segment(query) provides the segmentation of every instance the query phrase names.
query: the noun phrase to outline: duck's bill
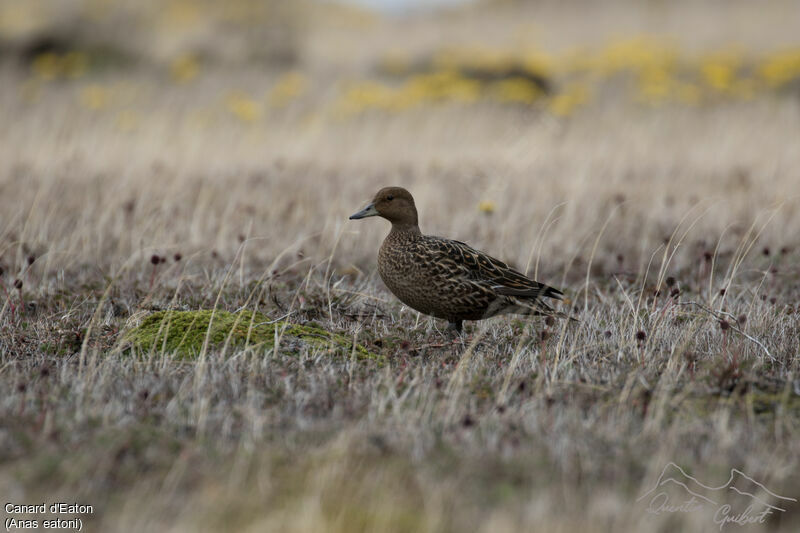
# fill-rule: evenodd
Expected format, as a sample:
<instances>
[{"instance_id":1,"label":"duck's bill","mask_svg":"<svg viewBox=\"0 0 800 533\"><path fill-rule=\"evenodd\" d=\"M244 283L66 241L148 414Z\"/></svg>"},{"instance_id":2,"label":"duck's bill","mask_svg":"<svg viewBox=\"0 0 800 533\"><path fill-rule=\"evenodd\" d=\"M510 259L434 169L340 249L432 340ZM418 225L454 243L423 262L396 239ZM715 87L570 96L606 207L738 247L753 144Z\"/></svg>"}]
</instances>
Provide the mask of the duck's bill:
<instances>
[{"instance_id":1,"label":"duck's bill","mask_svg":"<svg viewBox=\"0 0 800 533\"><path fill-rule=\"evenodd\" d=\"M366 207L362 210L350 216L349 219L353 220L360 219L372 216L376 216L379 214L373 203L371 203Z\"/></svg>"}]
</instances>

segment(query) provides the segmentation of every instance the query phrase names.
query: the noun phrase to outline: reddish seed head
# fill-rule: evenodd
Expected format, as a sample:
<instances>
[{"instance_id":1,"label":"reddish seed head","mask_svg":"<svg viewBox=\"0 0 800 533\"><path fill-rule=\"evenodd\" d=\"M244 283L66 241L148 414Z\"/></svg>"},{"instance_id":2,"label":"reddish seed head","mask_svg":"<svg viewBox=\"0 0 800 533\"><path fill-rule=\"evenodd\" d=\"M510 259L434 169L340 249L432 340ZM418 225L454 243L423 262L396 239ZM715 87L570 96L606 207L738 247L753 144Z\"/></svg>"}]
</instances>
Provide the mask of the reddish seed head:
<instances>
[{"instance_id":1,"label":"reddish seed head","mask_svg":"<svg viewBox=\"0 0 800 533\"><path fill-rule=\"evenodd\" d=\"M612 332L608 330L607 329L604 333L605 338L611 338L612 334Z\"/></svg>"},{"instance_id":2,"label":"reddish seed head","mask_svg":"<svg viewBox=\"0 0 800 533\"><path fill-rule=\"evenodd\" d=\"M401 349L403 350L407 350L409 349L411 345L409 341L405 340L401 342Z\"/></svg>"},{"instance_id":3,"label":"reddish seed head","mask_svg":"<svg viewBox=\"0 0 800 533\"><path fill-rule=\"evenodd\" d=\"M546 341L549 338L550 334L548 331L544 330L542 331L541 332L541 339L542 341Z\"/></svg>"},{"instance_id":4,"label":"reddish seed head","mask_svg":"<svg viewBox=\"0 0 800 533\"><path fill-rule=\"evenodd\" d=\"M719 324L720 329L723 331L725 331L729 329L730 325L728 321L726 320L721 320Z\"/></svg>"},{"instance_id":5,"label":"reddish seed head","mask_svg":"<svg viewBox=\"0 0 800 533\"><path fill-rule=\"evenodd\" d=\"M617 254L616 258L618 263L622 263L624 262L624 258L623 254Z\"/></svg>"},{"instance_id":6,"label":"reddish seed head","mask_svg":"<svg viewBox=\"0 0 800 533\"><path fill-rule=\"evenodd\" d=\"M737 318L737 322L740 326L744 326L747 320L747 317L744 313Z\"/></svg>"},{"instance_id":7,"label":"reddish seed head","mask_svg":"<svg viewBox=\"0 0 800 533\"><path fill-rule=\"evenodd\" d=\"M646 338L646 334L643 330L639 330L635 335L636 340L639 342L643 342Z\"/></svg>"},{"instance_id":8,"label":"reddish seed head","mask_svg":"<svg viewBox=\"0 0 800 533\"><path fill-rule=\"evenodd\" d=\"M545 318L545 322L546 326L553 326L555 322L555 319L551 316L546 316Z\"/></svg>"},{"instance_id":9,"label":"reddish seed head","mask_svg":"<svg viewBox=\"0 0 800 533\"><path fill-rule=\"evenodd\" d=\"M34 255L30 255L27 259L27 262L29 266L33 264L35 262L36 258Z\"/></svg>"},{"instance_id":10,"label":"reddish seed head","mask_svg":"<svg viewBox=\"0 0 800 533\"><path fill-rule=\"evenodd\" d=\"M160 261L160 257L157 255L155 254L151 256L150 261L153 265L158 265Z\"/></svg>"},{"instance_id":11,"label":"reddish seed head","mask_svg":"<svg viewBox=\"0 0 800 533\"><path fill-rule=\"evenodd\" d=\"M466 415L463 419L461 424L465 427L470 427L474 425L474 421L470 415Z\"/></svg>"},{"instance_id":12,"label":"reddish seed head","mask_svg":"<svg viewBox=\"0 0 800 533\"><path fill-rule=\"evenodd\" d=\"M23 286L23 281L20 279L18 278L14 280L14 286L17 290L21 290Z\"/></svg>"},{"instance_id":13,"label":"reddish seed head","mask_svg":"<svg viewBox=\"0 0 800 533\"><path fill-rule=\"evenodd\" d=\"M174 258L175 261L178 262L182 259L182 257L181 253L175 253L173 258Z\"/></svg>"},{"instance_id":14,"label":"reddish seed head","mask_svg":"<svg viewBox=\"0 0 800 533\"><path fill-rule=\"evenodd\" d=\"M712 260L712 255L710 252L706 251L705 253L704 251L703 257L704 261L709 262Z\"/></svg>"},{"instance_id":15,"label":"reddish seed head","mask_svg":"<svg viewBox=\"0 0 800 533\"><path fill-rule=\"evenodd\" d=\"M772 305L776 304L777 300L777 298L775 297L771 297L769 300Z\"/></svg>"},{"instance_id":16,"label":"reddish seed head","mask_svg":"<svg viewBox=\"0 0 800 533\"><path fill-rule=\"evenodd\" d=\"M673 277L671 276L666 278L666 285L669 287L673 287L676 283L676 279Z\"/></svg>"},{"instance_id":17,"label":"reddish seed head","mask_svg":"<svg viewBox=\"0 0 800 533\"><path fill-rule=\"evenodd\" d=\"M790 252L790 248L786 246L785 246L780 249L780 253L781 255L785 255L789 253Z\"/></svg>"},{"instance_id":18,"label":"reddish seed head","mask_svg":"<svg viewBox=\"0 0 800 533\"><path fill-rule=\"evenodd\" d=\"M680 294L680 289L676 288L674 288L670 293L670 297L675 298L679 296Z\"/></svg>"},{"instance_id":19,"label":"reddish seed head","mask_svg":"<svg viewBox=\"0 0 800 533\"><path fill-rule=\"evenodd\" d=\"M17 391L21 393L24 393L27 389L27 385L23 382L19 382L17 385Z\"/></svg>"},{"instance_id":20,"label":"reddish seed head","mask_svg":"<svg viewBox=\"0 0 800 533\"><path fill-rule=\"evenodd\" d=\"M720 289L719 294L720 296L724 296L726 292L726 290L727 289L724 288Z\"/></svg>"},{"instance_id":21,"label":"reddish seed head","mask_svg":"<svg viewBox=\"0 0 800 533\"><path fill-rule=\"evenodd\" d=\"M762 251L762 254L765 256L769 256L770 254L770 248L768 247L764 247Z\"/></svg>"},{"instance_id":22,"label":"reddish seed head","mask_svg":"<svg viewBox=\"0 0 800 533\"><path fill-rule=\"evenodd\" d=\"M164 256L160 256L159 260L161 264L162 263L166 263L166 257Z\"/></svg>"},{"instance_id":23,"label":"reddish seed head","mask_svg":"<svg viewBox=\"0 0 800 533\"><path fill-rule=\"evenodd\" d=\"M5 271L4 272L4 267L0 266L0 277L2 277L3 276Z\"/></svg>"}]
</instances>

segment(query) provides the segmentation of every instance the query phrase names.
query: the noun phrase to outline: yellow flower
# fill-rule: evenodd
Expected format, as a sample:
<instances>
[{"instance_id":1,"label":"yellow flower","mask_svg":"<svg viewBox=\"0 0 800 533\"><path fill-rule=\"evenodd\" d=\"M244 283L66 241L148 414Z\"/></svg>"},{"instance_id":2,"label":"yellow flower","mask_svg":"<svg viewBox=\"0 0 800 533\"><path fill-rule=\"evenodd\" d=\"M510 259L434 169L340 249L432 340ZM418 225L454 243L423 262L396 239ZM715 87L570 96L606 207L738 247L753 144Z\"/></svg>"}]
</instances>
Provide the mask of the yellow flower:
<instances>
[{"instance_id":1,"label":"yellow flower","mask_svg":"<svg viewBox=\"0 0 800 533\"><path fill-rule=\"evenodd\" d=\"M486 214L492 214L496 209L496 205L493 201L484 200L479 203L478 208L479 211Z\"/></svg>"},{"instance_id":2,"label":"yellow flower","mask_svg":"<svg viewBox=\"0 0 800 533\"><path fill-rule=\"evenodd\" d=\"M575 109L588 101L589 97L589 92L587 88L581 85L574 84L567 87L563 92L552 97L548 106L549 110L554 114L558 116L567 116L573 113Z\"/></svg>"},{"instance_id":3,"label":"yellow flower","mask_svg":"<svg viewBox=\"0 0 800 533\"><path fill-rule=\"evenodd\" d=\"M607 76L624 70L633 71L656 67L668 69L672 67L675 61L675 52L665 44L645 36L638 36L633 38L612 42L595 58L593 67L599 74Z\"/></svg>"},{"instance_id":4,"label":"yellow flower","mask_svg":"<svg viewBox=\"0 0 800 533\"><path fill-rule=\"evenodd\" d=\"M730 88L734 80L735 72L732 66L716 63L702 65L702 72L706 82L713 88L720 91L724 91Z\"/></svg>"},{"instance_id":5,"label":"yellow flower","mask_svg":"<svg viewBox=\"0 0 800 533\"><path fill-rule=\"evenodd\" d=\"M240 92L234 92L229 94L226 100L227 107L230 112L239 119L244 122L253 122L258 120L262 117L263 111L263 107L259 102Z\"/></svg>"},{"instance_id":6,"label":"yellow flower","mask_svg":"<svg viewBox=\"0 0 800 533\"><path fill-rule=\"evenodd\" d=\"M476 100L479 96L480 86L476 81L463 78L456 71L448 70L414 76L399 90L397 102L401 108L410 107L424 102L450 100L469 102Z\"/></svg>"},{"instance_id":7,"label":"yellow flower","mask_svg":"<svg viewBox=\"0 0 800 533\"><path fill-rule=\"evenodd\" d=\"M306 91L308 83L304 75L298 72L291 72L281 77L269 93L268 100L270 104L275 107L284 107L289 104L292 100L300 96Z\"/></svg>"},{"instance_id":8,"label":"yellow flower","mask_svg":"<svg viewBox=\"0 0 800 533\"><path fill-rule=\"evenodd\" d=\"M338 106L340 110L346 113L357 113L366 109L373 108L388 108L393 96L393 91L381 84L376 82L366 81L351 84L345 92Z\"/></svg>"},{"instance_id":9,"label":"yellow flower","mask_svg":"<svg viewBox=\"0 0 800 533\"><path fill-rule=\"evenodd\" d=\"M673 88L673 81L670 74L666 69L659 67L645 68L640 74L638 83L640 94L644 100L649 103L656 104L668 99Z\"/></svg>"},{"instance_id":10,"label":"yellow flower","mask_svg":"<svg viewBox=\"0 0 800 533\"><path fill-rule=\"evenodd\" d=\"M170 66L171 75L173 80L178 83L186 83L194 79L198 75L200 66L196 58L188 54L179 57L172 62Z\"/></svg>"},{"instance_id":11,"label":"yellow flower","mask_svg":"<svg viewBox=\"0 0 800 533\"><path fill-rule=\"evenodd\" d=\"M531 104L541 97L543 93L537 85L529 80L522 78L513 78L492 83L489 87L489 91L492 96L499 101L504 102L513 102L518 103Z\"/></svg>"},{"instance_id":12,"label":"yellow flower","mask_svg":"<svg viewBox=\"0 0 800 533\"><path fill-rule=\"evenodd\" d=\"M47 81L53 80L59 77L61 72L61 64L60 57L53 53L44 53L36 56L32 63L33 72L41 79Z\"/></svg>"},{"instance_id":13,"label":"yellow flower","mask_svg":"<svg viewBox=\"0 0 800 533\"><path fill-rule=\"evenodd\" d=\"M706 84L717 91L722 92L726 92L730 90L735 83L737 74L742 62L740 54L735 51L726 51L713 54L705 58L700 67L701 73Z\"/></svg>"},{"instance_id":14,"label":"yellow flower","mask_svg":"<svg viewBox=\"0 0 800 533\"><path fill-rule=\"evenodd\" d=\"M73 51L62 55L53 53L44 53L37 56L32 63L32 70L42 80L49 81L60 78L66 78L77 79L84 75L88 67L88 58L85 53Z\"/></svg>"},{"instance_id":15,"label":"yellow flower","mask_svg":"<svg viewBox=\"0 0 800 533\"><path fill-rule=\"evenodd\" d=\"M447 89L447 97L455 101L462 102L474 102L480 97L480 86L479 82L461 77L457 77L452 80Z\"/></svg>"},{"instance_id":16,"label":"yellow flower","mask_svg":"<svg viewBox=\"0 0 800 533\"><path fill-rule=\"evenodd\" d=\"M80 100L83 106L89 109L97 111L104 109L109 105L110 99L110 95L108 89L98 85L89 85L84 87L80 93Z\"/></svg>"},{"instance_id":17,"label":"yellow flower","mask_svg":"<svg viewBox=\"0 0 800 533\"><path fill-rule=\"evenodd\" d=\"M538 49L534 49L523 52L522 57L522 66L527 72L545 77L545 78L550 77L555 69L556 62L551 56Z\"/></svg>"},{"instance_id":18,"label":"yellow flower","mask_svg":"<svg viewBox=\"0 0 800 533\"><path fill-rule=\"evenodd\" d=\"M72 51L64 55L61 59L61 69L64 76L68 78L75 79L82 77L86 72L88 68L88 58L86 54L81 52Z\"/></svg>"},{"instance_id":19,"label":"yellow flower","mask_svg":"<svg viewBox=\"0 0 800 533\"><path fill-rule=\"evenodd\" d=\"M795 79L800 78L800 49L792 49L779 52L767 58L759 69L759 74L770 87L780 87Z\"/></svg>"}]
</instances>

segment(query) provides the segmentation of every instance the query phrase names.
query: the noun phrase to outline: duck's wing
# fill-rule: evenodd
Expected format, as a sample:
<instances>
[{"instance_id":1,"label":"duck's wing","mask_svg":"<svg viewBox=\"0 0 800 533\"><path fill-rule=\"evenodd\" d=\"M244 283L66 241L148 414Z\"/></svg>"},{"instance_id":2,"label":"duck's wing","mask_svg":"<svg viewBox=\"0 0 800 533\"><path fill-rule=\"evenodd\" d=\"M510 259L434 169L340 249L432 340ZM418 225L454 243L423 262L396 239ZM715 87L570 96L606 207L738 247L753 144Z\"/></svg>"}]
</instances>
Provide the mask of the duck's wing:
<instances>
[{"instance_id":1,"label":"duck's wing","mask_svg":"<svg viewBox=\"0 0 800 533\"><path fill-rule=\"evenodd\" d=\"M448 272L450 276L465 278L477 283L498 295L533 301L549 298L560 300L564 294L559 290L531 279L510 267L505 263L462 242L438 237L426 237L424 245L430 249L429 256L433 258L438 267Z\"/></svg>"}]
</instances>

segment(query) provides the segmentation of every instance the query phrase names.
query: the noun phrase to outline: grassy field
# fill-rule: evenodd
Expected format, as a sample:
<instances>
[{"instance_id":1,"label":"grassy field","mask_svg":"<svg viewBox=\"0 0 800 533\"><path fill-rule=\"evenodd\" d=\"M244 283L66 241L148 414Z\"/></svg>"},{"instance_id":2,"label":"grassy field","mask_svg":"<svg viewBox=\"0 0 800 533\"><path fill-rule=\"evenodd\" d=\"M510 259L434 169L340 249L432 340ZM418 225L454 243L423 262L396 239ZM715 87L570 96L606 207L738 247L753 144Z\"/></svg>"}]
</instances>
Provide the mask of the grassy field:
<instances>
[{"instance_id":1,"label":"grassy field","mask_svg":"<svg viewBox=\"0 0 800 533\"><path fill-rule=\"evenodd\" d=\"M0 490L3 506L62 502L93 506L91 512L17 513L4 507L5 519L80 519L88 531L763 531L797 531L800 522L800 427L800 50L795 2L489 3L399 20L329 4L130 0L115 2L7 2L0 9L0 368ZM465 336L453 339L439 322L405 307L384 287L376 272L376 253L389 224L382 220L348 221L384 185L404 185L416 197L422 231L465 241L564 291L574 323L507 317L466 324ZM671 475L676 482L647 491Z\"/></svg>"}]
</instances>

